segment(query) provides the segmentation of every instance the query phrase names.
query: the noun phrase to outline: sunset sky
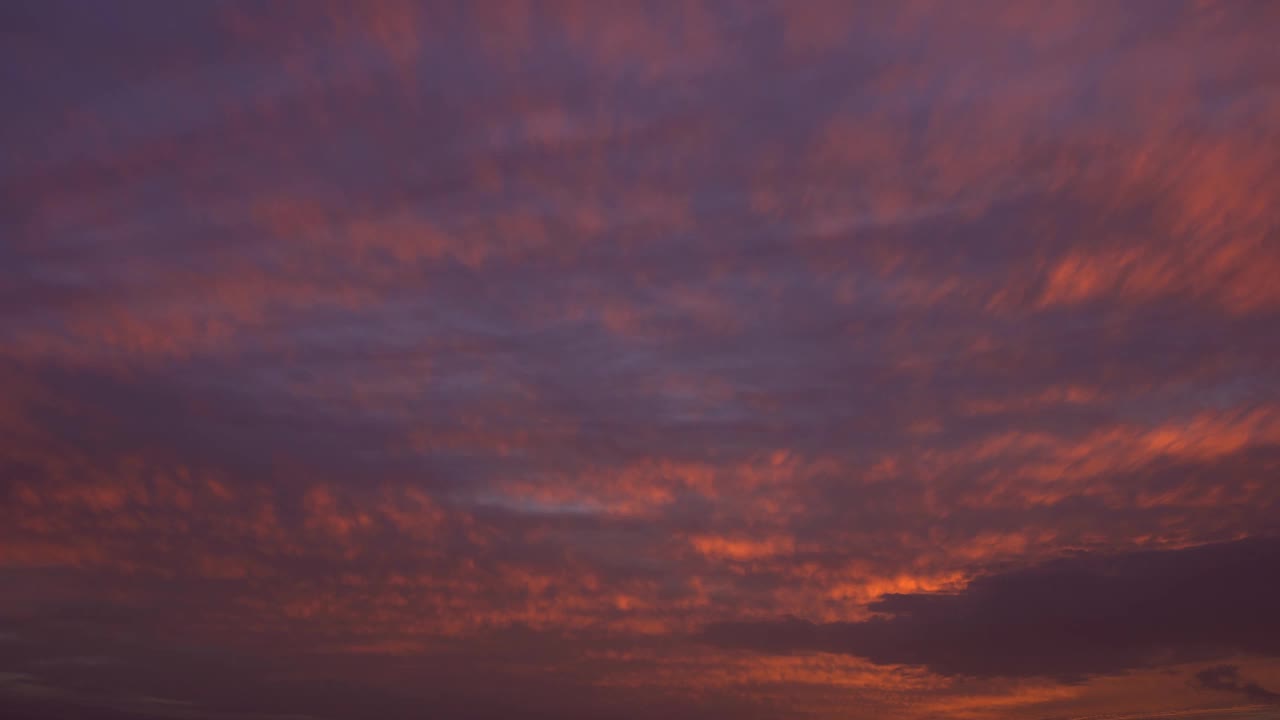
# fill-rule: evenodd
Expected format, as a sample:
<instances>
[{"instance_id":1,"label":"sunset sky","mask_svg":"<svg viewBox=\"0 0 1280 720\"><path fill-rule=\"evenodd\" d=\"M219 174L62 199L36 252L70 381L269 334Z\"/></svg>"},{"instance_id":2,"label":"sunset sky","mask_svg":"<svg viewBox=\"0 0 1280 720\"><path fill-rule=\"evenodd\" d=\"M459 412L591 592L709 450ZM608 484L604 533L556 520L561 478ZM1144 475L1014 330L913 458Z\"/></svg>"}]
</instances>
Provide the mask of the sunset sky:
<instances>
[{"instance_id":1,"label":"sunset sky","mask_svg":"<svg viewBox=\"0 0 1280 720\"><path fill-rule=\"evenodd\" d=\"M1280 1L786 1L0 0L0 565L0 717L18 720L792 720L1280 719Z\"/></svg>"}]
</instances>

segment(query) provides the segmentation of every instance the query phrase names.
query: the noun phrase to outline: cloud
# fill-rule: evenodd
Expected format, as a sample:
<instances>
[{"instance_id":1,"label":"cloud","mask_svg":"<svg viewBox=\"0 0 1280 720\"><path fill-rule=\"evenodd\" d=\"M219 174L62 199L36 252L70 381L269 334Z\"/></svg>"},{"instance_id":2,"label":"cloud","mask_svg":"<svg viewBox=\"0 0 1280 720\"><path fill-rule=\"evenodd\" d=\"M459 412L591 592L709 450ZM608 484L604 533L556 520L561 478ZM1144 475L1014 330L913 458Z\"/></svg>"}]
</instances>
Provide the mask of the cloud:
<instances>
[{"instance_id":1,"label":"cloud","mask_svg":"<svg viewBox=\"0 0 1280 720\"><path fill-rule=\"evenodd\" d=\"M704 630L704 639L715 644L769 653L830 652L858 655L878 664L920 665L943 675L1006 677L1044 676L1069 680L1163 663L1241 653L1280 657L1280 579L1273 570L1280 561L1280 539L1250 539L1178 550L1078 555L1027 568L985 575L956 593L888 594L868 607L882 616L856 623L815 623L798 619L712 624ZM1224 678L1222 674L1209 674L1208 681Z\"/></svg>"},{"instance_id":2,"label":"cloud","mask_svg":"<svg viewBox=\"0 0 1280 720\"><path fill-rule=\"evenodd\" d=\"M1207 668L1197 673L1194 678L1200 686L1206 689L1242 694L1249 701L1262 704L1280 704L1280 694L1269 690L1252 681L1247 680L1241 677L1238 667L1233 665L1220 665Z\"/></svg>"},{"instance_id":3,"label":"cloud","mask_svg":"<svg viewBox=\"0 0 1280 720\"><path fill-rule=\"evenodd\" d=\"M28 672L60 687L126 682L135 696L175 696L207 706L258 676L270 681L241 704L364 718L363 695L342 705L316 692L342 678L454 717L484 716L495 685L515 695L497 716L612 717L661 701L695 716L866 715L904 717L916 692L964 713L1086 692L1045 681L987 681L1000 673L1067 677L1161 662L1146 650L1199 657L1250 644L1236 624L1255 616L1177 585L1193 565L1221 583L1247 586L1213 550L1129 554L1266 534L1280 515L1280 389L1274 328L1280 311L1280 207L1277 3L1249 2L849 2L422 2L128 3L0 2L0 84L11 106L0 140L0 588L0 670ZM843 654L763 655L689 643L699 627L803 617L735 635L780 652L827 648ZM170 654L186 644L227 653L221 669ZM296 674L283 691L274 667Z\"/></svg>"}]
</instances>

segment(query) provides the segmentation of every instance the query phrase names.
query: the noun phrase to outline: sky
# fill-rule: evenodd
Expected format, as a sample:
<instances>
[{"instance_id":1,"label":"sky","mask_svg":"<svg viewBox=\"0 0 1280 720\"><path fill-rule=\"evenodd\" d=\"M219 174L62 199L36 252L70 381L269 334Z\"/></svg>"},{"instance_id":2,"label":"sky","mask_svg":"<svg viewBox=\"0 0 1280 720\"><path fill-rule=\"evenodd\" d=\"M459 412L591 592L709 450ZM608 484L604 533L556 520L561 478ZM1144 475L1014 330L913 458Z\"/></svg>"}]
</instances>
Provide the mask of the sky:
<instances>
[{"instance_id":1,"label":"sky","mask_svg":"<svg viewBox=\"0 0 1280 720\"><path fill-rule=\"evenodd\" d=\"M18 720L658 719L1258 720L1280 717L1280 2L1263 1L943 2L480 0L455 2L6 0L0 10L0 514L0 715Z\"/></svg>"}]
</instances>

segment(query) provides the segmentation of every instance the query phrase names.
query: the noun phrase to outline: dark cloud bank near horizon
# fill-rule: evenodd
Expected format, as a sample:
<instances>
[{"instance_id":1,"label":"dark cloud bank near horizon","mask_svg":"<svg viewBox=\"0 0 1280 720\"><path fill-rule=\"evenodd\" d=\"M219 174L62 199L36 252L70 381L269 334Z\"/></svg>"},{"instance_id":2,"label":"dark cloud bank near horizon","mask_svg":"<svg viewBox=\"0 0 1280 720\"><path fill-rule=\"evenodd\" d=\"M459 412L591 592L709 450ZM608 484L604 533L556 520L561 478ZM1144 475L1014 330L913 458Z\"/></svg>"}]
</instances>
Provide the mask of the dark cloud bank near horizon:
<instances>
[{"instance_id":1,"label":"dark cloud bank near horizon","mask_svg":"<svg viewBox=\"0 0 1280 720\"><path fill-rule=\"evenodd\" d=\"M943 675L1010 677L1049 677L1070 681L1147 666L1243 654L1280 657L1280 538L1254 538L1185 549L1114 554L1078 554L1039 565L980 577L957 593L889 594L870 604L869 610L885 615L864 622L823 624L792 618L769 621L710 624L703 632L706 642L767 653L828 652L858 655L878 664L920 665ZM1203 686L1226 689L1223 672L1201 676ZM1237 688L1255 698L1268 697L1256 685Z\"/></svg>"},{"instance_id":2,"label":"dark cloud bank near horizon","mask_svg":"<svg viewBox=\"0 0 1280 720\"><path fill-rule=\"evenodd\" d=\"M1275 692L1261 686L1257 683L1241 677L1238 667L1233 665L1219 665L1210 667L1196 673L1195 679L1203 688L1242 695L1248 701L1263 704L1280 704L1280 693Z\"/></svg>"}]
</instances>

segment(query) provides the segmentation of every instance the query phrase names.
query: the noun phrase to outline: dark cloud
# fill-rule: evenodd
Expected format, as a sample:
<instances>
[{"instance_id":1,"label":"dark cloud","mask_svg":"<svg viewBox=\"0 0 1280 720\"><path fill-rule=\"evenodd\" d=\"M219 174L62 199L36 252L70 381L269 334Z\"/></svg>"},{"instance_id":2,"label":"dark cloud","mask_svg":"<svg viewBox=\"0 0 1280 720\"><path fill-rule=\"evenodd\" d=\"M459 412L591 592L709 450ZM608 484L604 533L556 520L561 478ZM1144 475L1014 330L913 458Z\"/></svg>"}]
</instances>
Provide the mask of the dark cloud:
<instances>
[{"instance_id":1,"label":"dark cloud","mask_svg":"<svg viewBox=\"0 0 1280 720\"><path fill-rule=\"evenodd\" d=\"M1036 676L1076 679L1162 663L1243 653L1280 657L1280 579L1273 570L1280 561L1280 539L1252 539L1180 550L1082 555L978 578L957 594L890 594L868 605L870 610L885 616L858 623L815 623L797 619L774 621L712 624L703 635L712 643L772 653L816 651L854 654L880 664L920 665L946 675L1027 677Z\"/></svg>"},{"instance_id":2,"label":"dark cloud","mask_svg":"<svg viewBox=\"0 0 1280 720\"><path fill-rule=\"evenodd\" d=\"M1220 665L1207 668L1197 673L1194 678L1200 686L1207 689L1234 693L1242 695L1250 702L1265 704L1280 704L1280 694L1269 690L1254 682L1241 677L1238 667L1233 665Z\"/></svg>"}]
</instances>

